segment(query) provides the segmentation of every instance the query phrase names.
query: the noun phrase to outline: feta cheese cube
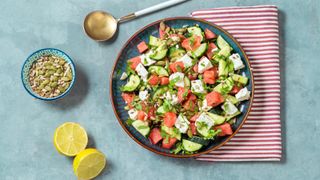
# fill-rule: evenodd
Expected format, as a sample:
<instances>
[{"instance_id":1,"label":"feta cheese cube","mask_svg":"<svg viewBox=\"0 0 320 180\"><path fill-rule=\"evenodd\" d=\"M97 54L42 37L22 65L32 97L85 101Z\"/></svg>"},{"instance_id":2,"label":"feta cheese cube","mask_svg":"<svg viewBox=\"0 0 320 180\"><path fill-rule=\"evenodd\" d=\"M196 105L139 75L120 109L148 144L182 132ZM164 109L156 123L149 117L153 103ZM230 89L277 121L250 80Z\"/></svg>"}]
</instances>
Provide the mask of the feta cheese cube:
<instances>
[{"instance_id":1,"label":"feta cheese cube","mask_svg":"<svg viewBox=\"0 0 320 180\"><path fill-rule=\"evenodd\" d=\"M128 76L126 72L123 72L120 78L120 80L125 80Z\"/></svg>"},{"instance_id":2,"label":"feta cheese cube","mask_svg":"<svg viewBox=\"0 0 320 180\"><path fill-rule=\"evenodd\" d=\"M250 93L252 92L248 91L247 87L243 88L234 96L236 97L238 101L242 101L250 99Z\"/></svg>"},{"instance_id":3,"label":"feta cheese cube","mask_svg":"<svg viewBox=\"0 0 320 180\"><path fill-rule=\"evenodd\" d=\"M184 115L180 114L177 119L175 123L175 127L182 133L186 133L189 127L189 125L190 123Z\"/></svg>"},{"instance_id":4,"label":"feta cheese cube","mask_svg":"<svg viewBox=\"0 0 320 180\"><path fill-rule=\"evenodd\" d=\"M213 108L211 107L213 106L208 106L207 101L205 98L202 103L202 105L200 109L200 110L204 111L208 111Z\"/></svg>"},{"instance_id":5,"label":"feta cheese cube","mask_svg":"<svg viewBox=\"0 0 320 180\"><path fill-rule=\"evenodd\" d=\"M232 115L236 113L237 111L238 113L238 111L237 107L233 104L230 102L228 101L224 103L221 107L226 113L228 115Z\"/></svg>"},{"instance_id":6,"label":"feta cheese cube","mask_svg":"<svg viewBox=\"0 0 320 180\"><path fill-rule=\"evenodd\" d=\"M176 94L171 94L170 92L166 92L164 95L165 99L169 101L170 103L170 104L174 105L178 104L179 100L178 102L178 98Z\"/></svg>"},{"instance_id":7,"label":"feta cheese cube","mask_svg":"<svg viewBox=\"0 0 320 180\"><path fill-rule=\"evenodd\" d=\"M208 129L210 129L214 124L214 120L208 115L204 112L203 113L202 112L196 121L195 120L195 125L196 127L200 127L200 123L202 123L206 124Z\"/></svg>"},{"instance_id":8,"label":"feta cheese cube","mask_svg":"<svg viewBox=\"0 0 320 180\"><path fill-rule=\"evenodd\" d=\"M213 67L213 66L210 61L207 57L203 56L200 60L198 64L198 72L201 73L202 73L207 70Z\"/></svg>"},{"instance_id":9,"label":"feta cheese cube","mask_svg":"<svg viewBox=\"0 0 320 180\"><path fill-rule=\"evenodd\" d=\"M149 97L148 90L143 90L145 91L141 91L140 90L139 95L140 100L144 101L145 100Z\"/></svg>"},{"instance_id":10,"label":"feta cheese cube","mask_svg":"<svg viewBox=\"0 0 320 180\"><path fill-rule=\"evenodd\" d=\"M184 73L178 72L171 74L169 78L169 81L173 81L174 79L175 83L175 86L182 87L184 87L184 75L185 77Z\"/></svg>"},{"instance_id":11,"label":"feta cheese cube","mask_svg":"<svg viewBox=\"0 0 320 180\"><path fill-rule=\"evenodd\" d=\"M139 63L136 68L135 70L136 70L139 76L141 76L141 78L144 79L142 80L146 82L147 80L148 72L145 68L141 63Z\"/></svg>"},{"instance_id":12,"label":"feta cheese cube","mask_svg":"<svg viewBox=\"0 0 320 180\"><path fill-rule=\"evenodd\" d=\"M128 112L128 114L130 118L130 119L135 120L137 120L138 112L136 109L130 109Z\"/></svg>"},{"instance_id":13,"label":"feta cheese cube","mask_svg":"<svg viewBox=\"0 0 320 180\"><path fill-rule=\"evenodd\" d=\"M234 70L238 70L243 68L245 67L243 63L239 54L237 53L233 54L228 58L233 62L234 66Z\"/></svg>"},{"instance_id":14,"label":"feta cheese cube","mask_svg":"<svg viewBox=\"0 0 320 180\"><path fill-rule=\"evenodd\" d=\"M205 93L206 91L204 88L204 86L202 80L192 80L191 83L191 89L193 92L200 93Z\"/></svg>"},{"instance_id":15,"label":"feta cheese cube","mask_svg":"<svg viewBox=\"0 0 320 180\"><path fill-rule=\"evenodd\" d=\"M185 54L185 55L178 59L177 62L182 62L183 63L185 68L191 67L193 65L192 60L188 54Z\"/></svg>"},{"instance_id":16,"label":"feta cheese cube","mask_svg":"<svg viewBox=\"0 0 320 180\"><path fill-rule=\"evenodd\" d=\"M151 59L150 56L152 53L153 55L153 51L152 50L148 51L146 54L142 54L140 57L141 59L141 63L145 66L149 66L155 63L156 63L156 61Z\"/></svg>"}]
</instances>

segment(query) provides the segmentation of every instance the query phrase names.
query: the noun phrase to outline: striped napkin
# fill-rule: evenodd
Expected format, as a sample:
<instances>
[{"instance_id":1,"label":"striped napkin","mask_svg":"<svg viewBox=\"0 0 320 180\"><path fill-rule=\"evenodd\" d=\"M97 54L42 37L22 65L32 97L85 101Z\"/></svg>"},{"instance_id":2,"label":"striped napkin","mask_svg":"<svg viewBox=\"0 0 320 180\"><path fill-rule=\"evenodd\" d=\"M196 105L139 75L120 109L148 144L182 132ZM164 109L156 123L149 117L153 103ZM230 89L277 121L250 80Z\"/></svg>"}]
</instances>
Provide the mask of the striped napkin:
<instances>
[{"instance_id":1,"label":"striped napkin","mask_svg":"<svg viewBox=\"0 0 320 180\"><path fill-rule=\"evenodd\" d=\"M195 11L191 13L191 17L200 18L214 23L225 29L234 36L244 49L249 59L253 72L255 88L254 99L251 111L246 122L240 130L228 143L216 150L204 155L199 156L196 160L209 161L280 161L282 152L281 139L280 104L280 82L279 59L279 42L278 11L277 6L267 5L265 6L233 7L208 9Z\"/></svg>"}]
</instances>

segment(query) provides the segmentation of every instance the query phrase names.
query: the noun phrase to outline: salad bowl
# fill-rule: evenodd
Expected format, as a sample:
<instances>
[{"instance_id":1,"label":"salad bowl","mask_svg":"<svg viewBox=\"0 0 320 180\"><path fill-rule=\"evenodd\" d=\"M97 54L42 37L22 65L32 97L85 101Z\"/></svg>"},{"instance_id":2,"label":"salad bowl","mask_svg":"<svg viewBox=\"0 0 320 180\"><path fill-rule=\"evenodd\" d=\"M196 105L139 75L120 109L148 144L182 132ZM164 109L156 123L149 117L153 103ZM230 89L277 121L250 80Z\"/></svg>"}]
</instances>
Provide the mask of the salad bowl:
<instances>
[{"instance_id":1,"label":"salad bowl","mask_svg":"<svg viewBox=\"0 0 320 180\"><path fill-rule=\"evenodd\" d=\"M110 97L115 115L121 126L129 136L141 146L155 153L166 156L177 158L184 158L195 157L217 149L229 141L240 129L246 120L252 104L253 100L254 86L254 82L249 60L240 44L225 30L218 26L204 20L188 17L174 17L172 18L165 18L152 23L144 27L135 33L124 45L120 51L113 67L110 77ZM157 37L159 36L159 27L161 22L163 22L170 27L177 28L196 25L203 29L208 29L218 36L221 36L231 47L236 54L237 52L243 61L245 67L239 73L249 78L246 88L252 93L250 99L241 103L240 108L241 114L236 119L236 121L231 125L233 132L230 136L217 137L214 141L210 141L210 143L196 152L191 154L187 153L173 153L168 149L163 148L150 142L151 141L136 130L135 128L127 123L127 119L129 118L127 109L125 110L126 103L122 98L120 89L127 83L124 81L120 80L121 72L125 72L127 68L127 60L139 55L139 51L136 47L141 41L149 42L150 35Z\"/></svg>"}]
</instances>

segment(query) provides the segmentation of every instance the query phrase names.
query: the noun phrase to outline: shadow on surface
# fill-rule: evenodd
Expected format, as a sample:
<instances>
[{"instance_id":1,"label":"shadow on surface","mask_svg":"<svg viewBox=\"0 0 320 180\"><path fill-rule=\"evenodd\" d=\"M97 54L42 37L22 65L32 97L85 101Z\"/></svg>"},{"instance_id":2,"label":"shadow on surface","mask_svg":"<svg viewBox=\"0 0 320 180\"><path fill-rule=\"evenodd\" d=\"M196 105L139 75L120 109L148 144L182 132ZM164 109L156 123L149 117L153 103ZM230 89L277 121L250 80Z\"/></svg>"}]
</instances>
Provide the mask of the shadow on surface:
<instances>
[{"instance_id":1,"label":"shadow on surface","mask_svg":"<svg viewBox=\"0 0 320 180\"><path fill-rule=\"evenodd\" d=\"M281 10L279 10L279 35L280 43L279 41L280 61L280 72L281 92L280 96L281 100L281 106L280 117L281 121L282 139L282 156L281 163L285 163L287 159L287 154L286 143L287 139L286 134L286 84L285 73L286 61L285 56L286 58L285 51L286 44L285 37L285 32L284 27L286 23L286 17L285 13Z\"/></svg>"},{"instance_id":2,"label":"shadow on surface","mask_svg":"<svg viewBox=\"0 0 320 180\"><path fill-rule=\"evenodd\" d=\"M80 104L85 98L88 92L89 86L88 78L81 67L77 65L76 66L76 80L74 86L71 90L70 93L61 99L55 101L51 101L45 102L47 104L63 110L67 110L71 108L73 108Z\"/></svg>"},{"instance_id":3,"label":"shadow on surface","mask_svg":"<svg viewBox=\"0 0 320 180\"><path fill-rule=\"evenodd\" d=\"M118 29L117 30L112 38L106 41L97 42L100 44L98 45L107 46L112 45L116 40L118 37L119 33L119 29ZM118 28L119 28L119 24L118 23Z\"/></svg>"}]
</instances>

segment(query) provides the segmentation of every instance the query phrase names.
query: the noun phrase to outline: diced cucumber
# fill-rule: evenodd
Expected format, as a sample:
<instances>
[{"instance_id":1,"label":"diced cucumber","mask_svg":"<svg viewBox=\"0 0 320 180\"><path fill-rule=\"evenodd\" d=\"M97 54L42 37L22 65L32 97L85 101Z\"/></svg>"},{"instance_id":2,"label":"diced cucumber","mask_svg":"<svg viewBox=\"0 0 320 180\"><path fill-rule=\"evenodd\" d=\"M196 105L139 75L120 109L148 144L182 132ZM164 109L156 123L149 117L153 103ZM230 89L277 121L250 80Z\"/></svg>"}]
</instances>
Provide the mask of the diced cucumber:
<instances>
[{"instance_id":1,"label":"diced cucumber","mask_svg":"<svg viewBox=\"0 0 320 180\"><path fill-rule=\"evenodd\" d=\"M207 113L210 117L210 118L214 120L214 124L217 125L224 123L226 120L226 118L222 116L208 112Z\"/></svg>"},{"instance_id":2,"label":"diced cucumber","mask_svg":"<svg viewBox=\"0 0 320 180\"><path fill-rule=\"evenodd\" d=\"M189 140L196 143L201 144L205 146L207 146L210 142L211 141L197 136L194 136L189 139Z\"/></svg>"},{"instance_id":3,"label":"diced cucumber","mask_svg":"<svg viewBox=\"0 0 320 180\"><path fill-rule=\"evenodd\" d=\"M169 76L169 74L167 70L163 67L159 66L150 66L148 69L148 70L150 73L154 73L160 76L161 77L165 76Z\"/></svg>"},{"instance_id":4,"label":"diced cucumber","mask_svg":"<svg viewBox=\"0 0 320 180\"><path fill-rule=\"evenodd\" d=\"M147 122L139 120L134 120L136 121L132 122L132 126L140 133L144 136L145 136L150 132L150 128L147 123Z\"/></svg>"},{"instance_id":5,"label":"diced cucumber","mask_svg":"<svg viewBox=\"0 0 320 180\"><path fill-rule=\"evenodd\" d=\"M177 131L178 132L174 131L174 128L173 127L161 126L161 129L169 135L171 136L169 137L173 137L179 140L181 140L181 133Z\"/></svg>"},{"instance_id":6,"label":"diced cucumber","mask_svg":"<svg viewBox=\"0 0 320 180\"><path fill-rule=\"evenodd\" d=\"M218 92L222 94L228 94L232 89L234 85L234 82L231 77L229 77L223 82L222 82L215 87L214 90L214 91Z\"/></svg>"},{"instance_id":7,"label":"diced cucumber","mask_svg":"<svg viewBox=\"0 0 320 180\"><path fill-rule=\"evenodd\" d=\"M181 48L177 48L174 46L170 48L169 51L169 58L178 58L183 56L186 52L185 50Z\"/></svg>"},{"instance_id":8,"label":"diced cucumber","mask_svg":"<svg viewBox=\"0 0 320 180\"><path fill-rule=\"evenodd\" d=\"M197 49L192 52L195 57L198 58L200 57L206 52L207 48L207 43L202 43Z\"/></svg>"},{"instance_id":9,"label":"diced cucumber","mask_svg":"<svg viewBox=\"0 0 320 180\"><path fill-rule=\"evenodd\" d=\"M227 43L223 37L219 35L216 42L217 42L218 47L221 49L223 49L227 47L231 48L229 44Z\"/></svg>"},{"instance_id":10,"label":"diced cucumber","mask_svg":"<svg viewBox=\"0 0 320 180\"><path fill-rule=\"evenodd\" d=\"M120 89L123 91L128 91L130 92L135 90L139 85L141 80L140 80L139 76L133 74L129 77L129 81Z\"/></svg>"},{"instance_id":11,"label":"diced cucumber","mask_svg":"<svg viewBox=\"0 0 320 180\"><path fill-rule=\"evenodd\" d=\"M151 35L149 37L149 44L152 46L156 46L157 47L161 45L161 39L158 38Z\"/></svg>"},{"instance_id":12,"label":"diced cucumber","mask_svg":"<svg viewBox=\"0 0 320 180\"><path fill-rule=\"evenodd\" d=\"M157 89L154 93L152 97L152 98L155 102L159 97L159 96L163 95L167 90L168 92L168 87L166 86L162 87L161 87Z\"/></svg>"},{"instance_id":13,"label":"diced cucumber","mask_svg":"<svg viewBox=\"0 0 320 180\"><path fill-rule=\"evenodd\" d=\"M168 50L167 48L157 48L154 52L154 53L150 55L150 59L151 58L155 60L159 60L163 59L166 55Z\"/></svg>"},{"instance_id":14,"label":"diced cucumber","mask_svg":"<svg viewBox=\"0 0 320 180\"><path fill-rule=\"evenodd\" d=\"M236 99L237 98L231 95L227 95L226 100L232 103L233 104L237 104L239 101Z\"/></svg>"},{"instance_id":15,"label":"diced cucumber","mask_svg":"<svg viewBox=\"0 0 320 180\"><path fill-rule=\"evenodd\" d=\"M187 30L190 34L200 36L201 37L201 41L202 41L204 37L203 38L203 33L200 27L196 26L192 26L192 27L187 28Z\"/></svg>"},{"instance_id":16,"label":"diced cucumber","mask_svg":"<svg viewBox=\"0 0 320 180\"><path fill-rule=\"evenodd\" d=\"M229 68L227 66L227 62L223 60L220 60L219 62L218 71L219 77L223 76L224 77L228 76L228 72Z\"/></svg>"},{"instance_id":17,"label":"diced cucumber","mask_svg":"<svg viewBox=\"0 0 320 180\"><path fill-rule=\"evenodd\" d=\"M240 114L242 113L239 111L237 111L237 112L231 115L227 115L226 117L226 121L228 121L234 118Z\"/></svg>"},{"instance_id":18,"label":"diced cucumber","mask_svg":"<svg viewBox=\"0 0 320 180\"><path fill-rule=\"evenodd\" d=\"M186 151L193 152L198 150L202 148L203 145L202 145L198 143L193 142L185 139L183 139L182 142L183 147Z\"/></svg>"},{"instance_id":19,"label":"diced cucumber","mask_svg":"<svg viewBox=\"0 0 320 180\"><path fill-rule=\"evenodd\" d=\"M242 85L246 85L248 82L248 78L247 77L236 74L232 74L231 76L233 80L242 84Z\"/></svg>"}]
</instances>

